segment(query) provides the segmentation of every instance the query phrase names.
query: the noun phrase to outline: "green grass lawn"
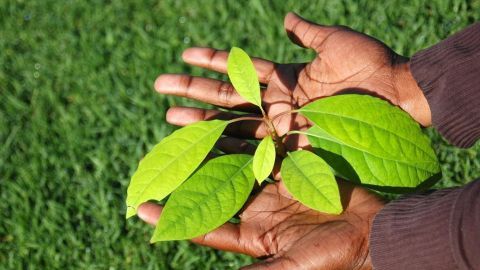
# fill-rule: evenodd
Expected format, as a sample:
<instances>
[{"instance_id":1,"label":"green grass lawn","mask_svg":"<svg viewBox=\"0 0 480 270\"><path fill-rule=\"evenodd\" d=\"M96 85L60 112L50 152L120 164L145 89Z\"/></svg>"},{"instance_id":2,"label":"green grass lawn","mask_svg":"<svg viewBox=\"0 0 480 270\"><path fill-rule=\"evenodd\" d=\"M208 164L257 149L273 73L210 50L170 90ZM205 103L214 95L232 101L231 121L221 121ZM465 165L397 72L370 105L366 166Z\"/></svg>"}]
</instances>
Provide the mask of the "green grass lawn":
<instances>
[{"instance_id":1,"label":"green grass lawn","mask_svg":"<svg viewBox=\"0 0 480 270\"><path fill-rule=\"evenodd\" d=\"M151 89L157 74L182 72L214 77L220 76L184 65L180 57L182 50L193 45L228 49L232 46L240 46L250 54L281 62L308 61L313 54L290 43L283 30L283 16L289 11L295 11L312 20L326 24L343 24L377 37L404 55L409 55L440 40L480 18L480 1L383 1L266 1L188 1L162 0L100 1L2 0L0 7L0 269L222 269L237 268L253 260L246 257L195 246L186 242L148 244L152 229L136 219L124 220L126 188L139 160L152 146L174 128L165 123L165 112L168 107L177 104L196 104L186 100L158 95ZM437 187L461 185L480 176L480 144L466 151L450 146L432 130L428 130L442 165L444 177Z\"/></svg>"}]
</instances>

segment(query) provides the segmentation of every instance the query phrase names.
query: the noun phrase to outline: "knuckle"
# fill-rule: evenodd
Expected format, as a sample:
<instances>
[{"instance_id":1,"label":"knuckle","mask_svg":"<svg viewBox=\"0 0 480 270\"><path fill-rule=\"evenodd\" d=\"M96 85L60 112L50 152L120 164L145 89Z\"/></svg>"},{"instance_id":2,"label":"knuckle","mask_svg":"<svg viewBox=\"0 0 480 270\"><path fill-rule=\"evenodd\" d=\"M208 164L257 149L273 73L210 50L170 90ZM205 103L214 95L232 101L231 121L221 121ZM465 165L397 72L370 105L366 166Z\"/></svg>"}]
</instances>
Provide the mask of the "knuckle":
<instances>
[{"instance_id":1,"label":"knuckle","mask_svg":"<svg viewBox=\"0 0 480 270\"><path fill-rule=\"evenodd\" d=\"M189 97L189 92L191 85L193 77L185 75L181 75L179 78L178 82L179 84L179 88L182 89L186 97Z\"/></svg>"},{"instance_id":2,"label":"knuckle","mask_svg":"<svg viewBox=\"0 0 480 270\"><path fill-rule=\"evenodd\" d=\"M208 63L207 68L212 69L213 67L213 63L216 57L217 57L218 52L219 51L215 49L211 49L209 57L209 59Z\"/></svg>"},{"instance_id":3,"label":"knuckle","mask_svg":"<svg viewBox=\"0 0 480 270\"><path fill-rule=\"evenodd\" d=\"M218 87L217 91L217 95L222 104L227 105L227 106L230 105L232 96L233 95L235 90L231 84L224 82L223 81L219 87Z\"/></svg>"}]
</instances>

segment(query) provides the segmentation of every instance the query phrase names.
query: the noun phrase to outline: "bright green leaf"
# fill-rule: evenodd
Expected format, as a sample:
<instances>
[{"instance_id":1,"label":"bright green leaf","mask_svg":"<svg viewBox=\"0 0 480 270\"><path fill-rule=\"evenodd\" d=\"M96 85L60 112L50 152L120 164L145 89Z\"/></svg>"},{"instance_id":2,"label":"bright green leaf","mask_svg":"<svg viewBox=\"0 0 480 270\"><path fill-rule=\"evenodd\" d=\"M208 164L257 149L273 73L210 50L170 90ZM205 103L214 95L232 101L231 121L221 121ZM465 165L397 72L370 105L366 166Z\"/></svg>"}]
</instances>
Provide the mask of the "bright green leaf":
<instances>
[{"instance_id":1,"label":"bright green leaf","mask_svg":"<svg viewBox=\"0 0 480 270\"><path fill-rule=\"evenodd\" d=\"M283 160L281 168L281 175L284 183L288 191L299 201L303 204L313 209L323 212L333 214L338 214L342 212L342 206L340 198L338 186L334 176L329 166L319 157L309 151L299 150L300 151L290 152L287 157Z\"/></svg>"},{"instance_id":2,"label":"bright green leaf","mask_svg":"<svg viewBox=\"0 0 480 270\"><path fill-rule=\"evenodd\" d=\"M341 151L339 150L340 144L331 144L329 149L335 151L328 151L318 146L318 137L328 138L331 142L336 140L316 125L314 125L306 132L299 132L297 133L306 134L311 144L313 143L314 149L314 153L326 161L329 166L335 171L335 174L343 179L352 180L358 182L359 178L357 174L351 165L341 155Z\"/></svg>"},{"instance_id":3,"label":"bright green leaf","mask_svg":"<svg viewBox=\"0 0 480 270\"><path fill-rule=\"evenodd\" d=\"M275 161L275 146L273 141L271 137L267 135L260 143L256 149L253 161L253 170L255 177L260 184L269 176L272 171Z\"/></svg>"},{"instance_id":4,"label":"bright green leaf","mask_svg":"<svg viewBox=\"0 0 480 270\"><path fill-rule=\"evenodd\" d=\"M303 107L299 111L316 125L307 131L309 141L313 147L320 148L342 156L347 160L356 172L362 183L380 186L395 187L415 187L440 171L438 161L427 136L422 132L420 127L407 113L383 100L372 96L350 94L352 95L340 95L318 100Z\"/></svg>"},{"instance_id":5,"label":"bright green leaf","mask_svg":"<svg viewBox=\"0 0 480 270\"><path fill-rule=\"evenodd\" d=\"M182 128L176 131L156 145L150 153L140 162L137 170L132 177L127 193L127 218L136 214L137 208L140 204L151 199L160 200L164 198L179 186L202 162L224 130L228 122L217 120L199 122Z\"/></svg>"},{"instance_id":6,"label":"bright green leaf","mask_svg":"<svg viewBox=\"0 0 480 270\"><path fill-rule=\"evenodd\" d=\"M239 48L233 47L230 52L227 63L227 69L229 78L234 87L241 97L247 101L251 103L256 105L261 108L260 83L259 85L258 76L252 61L246 52Z\"/></svg>"},{"instance_id":7,"label":"bright green leaf","mask_svg":"<svg viewBox=\"0 0 480 270\"><path fill-rule=\"evenodd\" d=\"M235 215L239 211L246 201L253 187L255 179L252 170L252 156L240 154L222 156L209 161L195 173L171 195L163 211L152 238L150 242L174 240L190 239L207 233L222 225Z\"/></svg>"}]
</instances>

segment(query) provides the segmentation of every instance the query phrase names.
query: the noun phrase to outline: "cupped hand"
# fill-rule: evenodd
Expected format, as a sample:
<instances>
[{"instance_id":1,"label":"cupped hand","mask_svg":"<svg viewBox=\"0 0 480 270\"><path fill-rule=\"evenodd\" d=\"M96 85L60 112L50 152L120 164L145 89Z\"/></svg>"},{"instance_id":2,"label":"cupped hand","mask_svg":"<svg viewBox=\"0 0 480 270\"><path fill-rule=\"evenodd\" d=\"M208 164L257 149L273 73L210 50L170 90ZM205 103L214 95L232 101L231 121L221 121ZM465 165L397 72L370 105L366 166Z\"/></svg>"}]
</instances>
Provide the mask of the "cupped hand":
<instances>
[{"instance_id":1,"label":"cupped hand","mask_svg":"<svg viewBox=\"0 0 480 270\"><path fill-rule=\"evenodd\" d=\"M280 64L258 58L253 59L259 79L263 86L262 95L263 106L269 117L290 111L316 99L338 93L361 92L381 97L402 108L421 124L427 127L432 121L427 101L409 71L408 59L397 54L381 42L373 38L343 26L323 26L307 21L290 12L285 18L284 26L289 36L296 44L315 50L318 55L309 63ZM158 77L155 83L155 89L160 93L190 98L233 110L250 112L255 115L259 113L254 106L245 102L236 92L232 85L228 82L213 79L174 74L165 74ZM190 64L226 74L228 52L207 48L189 48L183 54L184 61ZM195 108L174 107L167 112L167 121L173 124L186 125L196 121L214 118L233 118L237 115L215 110L206 110ZM227 133L237 137L250 137L261 138L267 134L267 128L257 122L238 122L227 129ZM294 129L303 129L308 127L308 121L297 114L285 114L274 121L276 131L280 136ZM294 135L285 137L287 148L294 149L308 145L305 138L298 138Z\"/></svg>"},{"instance_id":2,"label":"cupped hand","mask_svg":"<svg viewBox=\"0 0 480 270\"><path fill-rule=\"evenodd\" d=\"M248 201L241 214L239 224L227 223L214 231L192 240L192 242L217 249L246 254L263 260L241 269L273 269L277 270L288 269L327 269L331 270L372 269L368 249L370 227L374 216L383 206L383 202L377 197L364 189L342 181L339 183L342 200L345 211L339 216L325 214L309 209L294 199L293 200L280 181L275 184L268 184ZM151 224L156 224L161 214L162 206L152 203L146 203L139 206L138 214L143 220Z\"/></svg>"},{"instance_id":3,"label":"cupped hand","mask_svg":"<svg viewBox=\"0 0 480 270\"><path fill-rule=\"evenodd\" d=\"M339 215L330 215L310 209L296 200L290 195L281 181L265 185L257 189L244 206L239 215L240 220L239 224L227 223L205 235L192 239L193 243L221 250L246 254L261 260L241 269L260 270L264 269L281 270L293 269L306 270L314 269L343 270L363 270L372 269L369 253L369 239L372 222L375 216L384 206L384 200L363 188L342 180L338 180L340 195L344 212ZM217 145L218 149L225 153L246 153L253 154L255 147L244 140L230 137L221 138ZM147 223L155 225L161 217L163 206L148 202L141 205L138 209L138 216Z\"/></svg>"}]
</instances>

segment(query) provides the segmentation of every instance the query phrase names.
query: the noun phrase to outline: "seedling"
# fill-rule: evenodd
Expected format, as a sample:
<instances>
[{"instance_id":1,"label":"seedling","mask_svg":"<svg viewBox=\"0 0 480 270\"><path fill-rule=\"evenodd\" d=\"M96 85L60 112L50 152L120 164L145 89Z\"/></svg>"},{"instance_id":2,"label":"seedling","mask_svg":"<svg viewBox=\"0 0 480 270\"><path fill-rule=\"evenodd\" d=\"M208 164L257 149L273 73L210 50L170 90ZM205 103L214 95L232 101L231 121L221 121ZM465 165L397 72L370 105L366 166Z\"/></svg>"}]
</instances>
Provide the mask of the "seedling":
<instances>
[{"instance_id":1,"label":"seedling","mask_svg":"<svg viewBox=\"0 0 480 270\"><path fill-rule=\"evenodd\" d=\"M351 94L334 96L314 101L290 113L299 113L307 118L313 125L306 131L295 130L288 132L306 135L315 152L303 150L287 152L283 146L282 138L276 134L273 118L268 117L262 107L259 81L251 59L243 50L234 47L228 56L228 76L239 95L259 108L264 116L260 120L268 127L269 133L259 144L254 155L238 154L224 155L204 162L207 155L212 149L229 123L253 119L243 117L227 121L217 120L203 121L178 129L155 146L140 163L128 186L127 205L127 218L135 215L140 204L149 200L162 200L170 195L150 242L189 239L208 233L231 219L242 207L247 200L254 186L255 179L261 184L271 174L277 154L282 156L281 172L282 180L292 196L309 208L330 214L339 214L343 211L335 175L373 187L404 188L414 188L440 172L438 161L427 136L423 134L420 127L407 113L383 100L372 96Z\"/></svg>"}]
</instances>

